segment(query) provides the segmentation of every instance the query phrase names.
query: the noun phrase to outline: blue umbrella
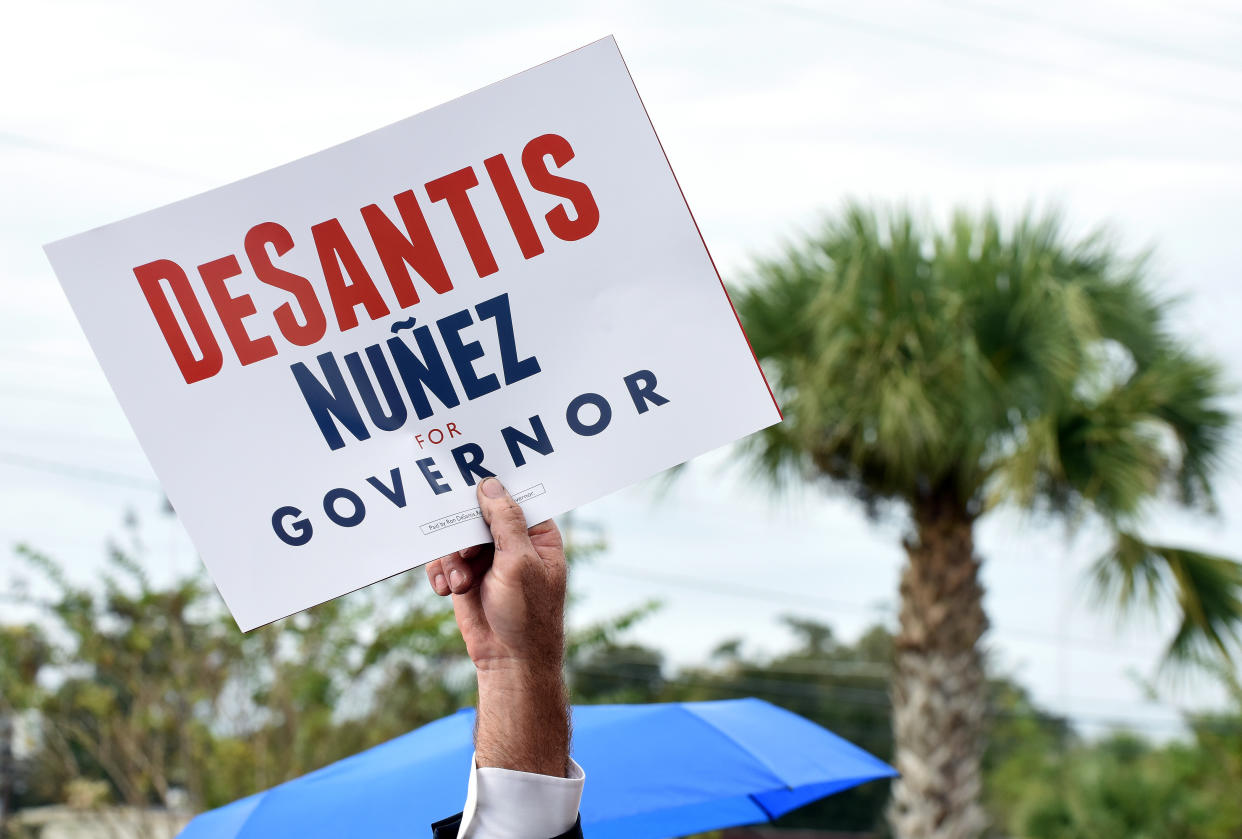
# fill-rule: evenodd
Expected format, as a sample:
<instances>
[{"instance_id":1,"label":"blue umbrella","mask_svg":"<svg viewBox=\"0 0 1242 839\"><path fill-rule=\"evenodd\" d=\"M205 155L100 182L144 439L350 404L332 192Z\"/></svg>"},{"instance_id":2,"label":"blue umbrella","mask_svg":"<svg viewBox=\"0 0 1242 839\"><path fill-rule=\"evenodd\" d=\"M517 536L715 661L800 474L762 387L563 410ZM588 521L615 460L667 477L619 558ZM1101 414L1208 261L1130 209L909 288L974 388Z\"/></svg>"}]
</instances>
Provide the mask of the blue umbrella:
<instances>
[{"instance_id":1,"label":"blue umbrella","mask_svg":"<svg viewBox=\"0 0 1242 839\"><path fill-rule=\"evenodd\" d=\"M724 827L768 821L805 804L862 783L897 774L889 765L806 719L757 698L725 701L642 705L582 706L574 707L574 755L588 776L580 812L585 835L591 839L664 839ZM196 817L178 839L265 839L361 836L376 839L429 835L429 823L459 811L464 801L472 751L473 710L465 710L282 785Z\"/></svg>"}]
</instances>

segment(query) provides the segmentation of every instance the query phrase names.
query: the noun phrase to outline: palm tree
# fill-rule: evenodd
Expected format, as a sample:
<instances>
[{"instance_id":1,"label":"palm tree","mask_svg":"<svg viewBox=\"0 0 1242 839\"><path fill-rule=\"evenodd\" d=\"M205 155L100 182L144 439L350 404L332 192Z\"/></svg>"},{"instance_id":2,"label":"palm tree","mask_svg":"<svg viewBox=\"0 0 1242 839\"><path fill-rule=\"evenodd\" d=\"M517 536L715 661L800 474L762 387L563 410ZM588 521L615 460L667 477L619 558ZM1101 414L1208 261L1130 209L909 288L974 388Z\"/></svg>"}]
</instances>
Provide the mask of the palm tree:
<instances>
[{"instance_id":1,"label":"palm tree","mask_svg":"<svg viewBox=\"0 0 1242 839\"><path fill-rule=\"evenodd\" d=\"M980 518L1004 503L1078 524L1088 518L1110 527L1116 545L1094 568L1098 589L1124 607L1171 601L1182 619L1168 651L1181 660L1236 644L1242 620L1242 567L1226 559L1148 542L1137 533L1152 502L1168 499L1192 508L1213 510L1212 482L1232 419L1222 407L1221 369L1170 333L1165 302L1151 291L1144 258L1124 259L1101 233L1074 239L1056 214L1025 217L1006 227L994 212L957 214L942 233L904 209L886 213L851 204L817 233L758 265L749 284L734 295L741 318L786 412L786 421L751 439L748 456L777 485L795 477L846 488L874 512L897 504L909 517L892 688L898 781L889 810L890 824L902 839L969 839L984 831L980 767L987 710L980 641L987 627L973 528Z\"/></svg>"}]
</instances>

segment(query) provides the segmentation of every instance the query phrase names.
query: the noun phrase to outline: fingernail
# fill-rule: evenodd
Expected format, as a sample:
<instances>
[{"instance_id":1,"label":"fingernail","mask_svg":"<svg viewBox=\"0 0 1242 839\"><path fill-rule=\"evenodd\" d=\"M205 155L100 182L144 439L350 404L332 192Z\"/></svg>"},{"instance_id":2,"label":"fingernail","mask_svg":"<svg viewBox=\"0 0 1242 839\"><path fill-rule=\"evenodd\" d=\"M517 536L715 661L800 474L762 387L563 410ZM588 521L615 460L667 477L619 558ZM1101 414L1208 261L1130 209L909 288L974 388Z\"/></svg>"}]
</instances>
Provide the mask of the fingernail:
<instances>
[{"instance_id":1,"label":"fingernail","mask_svg":"<svg viewBox=\"0 0 1242 839\"><path fill-rule=\"evenodd\" d=\"M438 574L435 578L435 588L437 593L442 593L448 590L448 584L444 574Z\"/></svg>"},{"instance_id":2,"label":"fingernail","mask_svg":"<svg viewBox=\"0 0 1242 839\"><path fill-rule=\"evenodd\" d=\"M505 489L499 480L493 477L489 477L484 480L481 486L483 494L490 498L501 498L505 493Z\"/></svg>"},{"instance_id":3,"label":"fingernail","mask_svg":"<svg viewBox=\"0 0 1242 839\"><path fill-rule=\"evenodd\" d=\"M465 582L465 576L459 569L454 569L450 572L449 577L452 589L456 590L462 587Z\"/></svg>"}]
</instances>

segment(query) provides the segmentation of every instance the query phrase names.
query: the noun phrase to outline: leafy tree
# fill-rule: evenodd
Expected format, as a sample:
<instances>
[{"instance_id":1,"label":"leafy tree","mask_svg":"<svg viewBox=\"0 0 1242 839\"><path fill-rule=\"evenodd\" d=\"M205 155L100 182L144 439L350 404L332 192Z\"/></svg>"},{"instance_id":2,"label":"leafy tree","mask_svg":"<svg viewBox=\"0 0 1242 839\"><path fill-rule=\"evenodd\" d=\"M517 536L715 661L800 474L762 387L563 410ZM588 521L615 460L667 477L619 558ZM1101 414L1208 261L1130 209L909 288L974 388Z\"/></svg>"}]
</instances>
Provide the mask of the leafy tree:
<instances>
[{"instance_id":1,"label":"leafy tree","mask_svg":"<svg viewBox=\"0 0 1242 839\"><path fill-rule=\"evenodd\" d=\"M1069 752L1078 745L1078 739L1066 720L1048 713L1037 706L1023 689L1009 679L993 678L990 682L989 733L988 746L983 759L984 779L984 800L991 823L998 826L1010 826L1020 823L1017 814L1034 779L1055 774ZM998 836L1012 835L1009 831L1001 831ZM1026 835L1018 830L1015 835Z\"/></svg>"},{"instance_id":2,"label":"leafy tree","mask_svg":"<svg viewBox=\"0 0 1242 839\"><path fill-rule=\"evenodd\" d=\"M668 674L652 672L660 652L632 644L620 645L589 661L570 664L571 679L577 686L603 686L603 695L577 695L577 701L610 701L619 689L641 694L641 701L693 701L751 697L762 698L807 717L890 762L893 754L889 685L893 656L893 637L881 626L872 627L852 644L842 643L827 625L805 617L787 616L783 620L796 639L793 647L773 655L747 655L740 639L722 641L709 661ZM1071 734L1065 721L1040 711L1018 684L997 675L988 681L988 713L995 730L986 757L987 767L1001 767L1007 779L1025 766L1016 756L1062 751ZM777 828L881 832L890 785L885 780L857 787L794 811L777 821ZM993 802L1012 790L1003 784ZM578 681L584 669L592 678ZM595 667L595 662L609 662L608 666Z\"/></svg>"},{"instance_id":3,"label":"leafy tree","mask_svg":"<svg viewBox=\"0 0 1242 839\"><path fill-rule=\"evenodd\" d=\"M1117 733L1097 742L1075 742L1068 748L1045 751L1034 760L1035 753L1028 748L1026 759L1013 755L994 770L988 781L1005 805L994 812L1003 835L1018 835L1035 839L1225 839L1242 835L1242 809L1237 792L1242 784L1238 761L1242 760L1242 717L1235 712L1192 720L1194 736L1190 742L1177 740L1158 747L1130 733Z\"/></svg>"},{"instance_id":4,"label":"leafy tree","mask_svg":"<svg viewBox=\"0 0 1242 839\"><path fill-rule=\"evenodd\" d=\"M783 620L796 639L793 648L771 656L746 656L741 643L725 641L718 648L712 662L684 669L668 680L667 697L681 702L757 696L806 717L884 759L891 758L892 744L887 687L891 658L891 637L879 626L864 634L855 644L843 644L826 624L800 617L787 616ZM779 827L864 831L874 830L881 817L889 783L883 780L864 785L794 811L776 822Z\"/></svg>"},{"instance_id":5,"label":"leafy tree","mask_svg":"<svg viewBox=\"0 0 1242 839\"><path fill-rule=\"evenodd\" d=\"M594 648L588 653L570 659L568 678L572 701L576 703L649 703L662 701L664 697L664 655L658 650L632 643L617 644L613 643Z\"/></svg>"},{"instance_id":6,"label":"leafy tree","mask_svg":"<svg viewBox=\"0 0 1242 839\"><path fill-rule=\"evenodd\" d=\"M474 702L475 682L448 600L433 596L421 573L403 574L243 635L200 570L162 585L154 583L144 570L152 563L131 519L127 543L112 546L103 578L84 585L70 579L53 559L25 546L17 553L51 585L51 598L36 603L44 612L39 625L0 627L0 721L23 709L38 712L47 746L36 768L43 794L60 801L74 781L102 781L110 799L133 807L166 806L184 794L194 809L215 807L302 774L392 738ZM573 656L589 657L655 606L648 604L624 614L571 629L566 646ZM567 526L567 546L574 562L603 549L599 536L588 539Z\"/></svg>"},{"instance_id":7,"label":"leafy tree","mask_svg":"<svg viewBox=\"0 0 1242 839\"><path fill-rule=\"evenodd\" d=\"M901 837L975 837L987 823L981 805L986 687L979 641L986 628L973 526L981 517L1005 503L1077 524L1090 517L1112 530L1116 545L1095 569L1101 591L1124 606L1170 601L1181 616L1169 653L1182 659L1235 644L1242 613L1241 567L1220 557L1149 542L1140 536L1145 512L1158 499L1211 510L1212 481L1232 419L1221 406L1222 376L1217 364L1193 351L1170 331L1166 302L1152 292L1146 262L1121 256L1102 234L1074 239L1055 215L1028 216L1007 227L994 213L958 213L942 232L905 210L884 214L854 204L778 258L759 262L752 283L735 295L740 316L785 410L786 421L755 437L749 453L760 472L780 484L793 477L848 489L873 513L893 505L910 516L892 688L898 769L889 820Z\"/></svg>"},{"instance_id":8,"label":"leafy tree","mask_svg":"<svg viewBox=\"0 0 1242 839\"><path fill-rule=\"evenodd\" d=\"M38 627L27 625L0 626L0 835L4 835L6 822L15 799L22 792L23 772L16 758L13 746L19 711L31 707L38 695L37 679L40 672L47 664L50 652L49 644Z\"/></svg>"},{"instance_id":9,"label":"leafy tree","mask_svg":"<svg viewBox=\"0 0 1242 839\"><path fill-rule=\"evenodd\" d=\"M466 659L448 604L429 595L410 574L244 635L239 632L201 572L158 586L144 572L144 551L136 536L130 546L114 546L101 584L85 586L72 582L52 559L26 547L18 552L52 584L55 594L44 606L49 638L55 639L43 664L55 686L25 693L22 706L38 710L58 788L77 778L106 780L113 799L130 806L167 805L183 791L193 807L213 807L301 774L444 715L466 703L474 689L466 674L452 678Z\"/></svg>"}]
</instances>

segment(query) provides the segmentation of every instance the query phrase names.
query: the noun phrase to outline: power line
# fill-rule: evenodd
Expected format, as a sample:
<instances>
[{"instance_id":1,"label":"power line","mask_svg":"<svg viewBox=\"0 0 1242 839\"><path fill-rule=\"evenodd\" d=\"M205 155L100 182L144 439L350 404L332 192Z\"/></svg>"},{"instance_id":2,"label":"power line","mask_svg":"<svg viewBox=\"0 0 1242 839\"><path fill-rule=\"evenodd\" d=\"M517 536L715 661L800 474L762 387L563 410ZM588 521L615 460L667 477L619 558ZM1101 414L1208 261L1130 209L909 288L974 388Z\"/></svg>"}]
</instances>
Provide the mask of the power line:
<instances>
[{"instance_id":1,"label":"power line","mask_svg":"<svg viewBox=\"0 0 1242 839\"><path fill-rule=\"evenodd\" d=\"M1236 27L1242 27L1242 16L1231 13L1224 9L1207 4L1187 2L1187 0L1181 0L1177 5L1178 10L1187 10L1204 17Z\"/></svg>"},{"instance_id":2,"label":"power line","mask_svg":"<svg viewBox=\"0 0 1242 839\"><path fill-rule=\"evenodd\" d=\"M1013 55L1002 51L914 32L901 27L852 17L820 8L811 8L785 0L773 0L770 4L773 8L819 22L872 35L1004 64L1025 66L1030 69L1074 77L1089 76L1102 83L1139 95L1163 97L1179 104L1192 103L1242 114L1242 101L1149 84L1137 88L1124 77L1088 68L1075 68L1033 57ZM0 145L66 156L160 176L202 180L199 175L91 150L14 132L0 132ZM1126 41L1089 30L1070 27L1030 14L1029 19L1050 27L1063 29L1097 41L1109 40L1122 44ZM1212 61L1189 52L1184 53L1166 45L1156 45L1165 53L1175 53L1184 60ZM1208 11L1201 8L1197 12L1235 23L1240 21L1221 10ZM1130 42L1127 46L1134 48L1137 44Z\"/></svg>"},{"instance_id":3,"label":"power line","mask_svg":"<svg viewBox=\"0 0 1242 839\"><path fill-rule=\"evenodd\" d=\"M105 435L88 434L64 429L34 428L27 426L0 426L0 439L8 437L18 437L30 439L52 440L58 444L73 443L87 443L93 445L103 444L113 446L132 448L136 445L136 438Z\"/></svg>"},{"instance_id":4,"label":"power line","mask_svg":"<svg viewBox=\"0 0 1242 839\"><path fill-rule=\"evenodd\" d=\"M824 701L860 707L891 709L891 699L886 691L823 685L777 678L755 677L732 678L725 674L716 678L700 677L682 672L673 677L654 676L645 668L627 668L624 664L605 666L588 664L571 666L570 671L612 676L622 679L656 686L660 684L687 687L710 687L719 689L783 695L817 701L821 708ZM1187 726L1182 720L1167 720L1076 712L1064 713L1049 711L1044 715L1007 709L989 708L987 715L994 718L1015 719L1053 719L1060 717L1103 727L1139 730L1181 730ZM1226 730L1235 732L1236 726L1228 725Z\"/></svg>"},{"instance_id":5,"label":"power line","mask_svg":"<svg viewBox=\"0 0 1242 839\"><path fill-rule=\"evenodd\" d=\"M708 580L693 576L653 570L604 561L592 567L592 570L615 576L648 582L658 582L669 586L714 592L722 595L752 599L758 599L784 604L801 604L820 609L826 608L867 614L875 616L891 615L893 611L891 604L881 603L866 606L855 601L840 600L743 584L730 583L722 580Z\"/></svg>"},{"instance_id":6,"label":"power line","mask_svg":"<svg viewBox=\"0 0 1242 839\"><path fill-rule=\"evenodd\" d=\"M91 366L92 359L75 356L37 353L22 349L15 354L7 348L0 356L0 363L7 364L44 366L76 371L84 373L98 371L98 365Z\"/></svg>"},{"instance_id":7,"label":"power line","mask_svg":"<svg viewBox=\"0 0 1242 839\"><path fill-rule=\"evenodd\" d=\"M48 153L96 163L103 163L120 168L149 175L201 182L203 176L176 169L151 164L129 158L104 153L89 149L47 140L42 138L9 131L0 132L0 145L42 153Z\"/></svg>"},{"instance_id":8,"label":"power line","mask_svg":"<svg viewBox=\"0 0 1242 839\"><path fill-rule=\"evenodd\" d=\"M1045 73L1052 73L1077 79L1088 76L1095 81L1133 94L1166 99L1181 104L1189 103L1228 111L1242 116L1242 100L1218 97L1206 94L1147 83L1142 87L1135 86L1124 77L1087 67L1076 68L1034 57L1011 54L990 48L918 33L898 26L855 18L819 8L810 8L791 2L772 0L771 7L817 22L861 32L870 35L986 60L1008 66L1019 66Z\"/></svg>"},{"instance_id":9,"label":"power line","mask_svg":"<svg viewBox=\"0 0 1242 839\"><path fill-rule=\"evenodd\" d=\"M158 481L133 475L31 456L15 452L0 451L0 464L38 471L73 479L92 481L130 488L150 490L162 493L162 488Z\"/></svg>"},{"instance_id":10,"label":"power line","mask_svg":"<svg viewBox=\"0 0 1242 839\"><path fill-rule=\"evenodd\" d=\"M892 618L896 610L891 603L876 603L868 607L859 603L718 580L711 580L606 562L596 566L592 570L613 576L644 582L653 582L674 587L784 605L801 605L820 611L842 611L868 615L874 618ZM161 485L156 481L131 475L11 452L0 451L0 464L41 471L67 478L92 481L134 488L162 491ZM1122 650L1150 655L1154 650L1093 638L1067 636L1031 629L993 625L989 631L1048 645L1098 649L1107 652Z\"/></svg>"},{"instance_id":11,"label":"power line","mask_svg":"<svg viewBox=\"0 0 1242 839\"><path fill-rule=\"evenodd\" d=\"M1242 71L1242 63L1205 55L1161 41L1146 41L1120 37L1110 32L1079 26L1030 12L1025 9L990 5L973 0L940 0L943 4L993 18L1033 24L1084 40L1137 52L1146 55L1156 54L1182 61L1196 63L1233 72Z\"/></svg>"},{"instance_id":12,"label":"power line","mask_svg":"<svg viewBox=\"0 0 1242 839\"><path fill-rule=\"evenodd\" d=\"M847 678L856 682L879 681L887 683L894 673L891 663L859 658L793 661L778 657L772 660L749 661L740 659L736 663L744 672L757 673L766 679L766 673L780 676L803 677L797 680L782 680L797 684L807 684L805 677ZM1115 697L1068 695L1059 697L1057 701L1064 703L1082 703L1107 704L1114 707L1149 708L1153 706L1180 712L1176 705L1164 702L1119 700ZM867 690L872 694L888 694L885 689L850 687L846 682L835 682L829 685L833 690ZM705 670L696 666L682 667L678 668L682 674L702 674ZM640 669L641 664L621 659L615 662L616 666ZM593 664L588 660L587 667L613 666L613 662L600 662ZM733 678L727 674L724 678Z\"/></svg>"},{"instance_id":13,"label":"power line","mask_svg":"<svg viewBox=\"0 0 1242 839\"><path fill-rule=\"evenodd\" d=\"M629 566L603 561L591 570L643 582L655 582L674 587L710 592L726 596L770 602L785 605L802 605L825 611L844 611L881 618L895 616L896 609L891 603L877 603L869 607L854 601L846 601L743 584L739 584ZM1024 628L993 625L990 631L1048 645L1059 646L1065 644L1082 648L1094 648L1113 653L1123 650L1150 655L1154 650L1093 638L1068 636L1064 637L1057 633Z\"/></svg>"},{"instance_id":14,"label":"power line","mask_svg":"<svg viewBox=\"0 0 1242 839\"><path fill-rule=\"evenodd\" d=\"M115 404L115 399L111 396L95 393L72 393L35 387L4 385L0 390L4 395L19 398L74 404L78 404L83 401L107 402Z\"/></svg>"}]
</instances>

